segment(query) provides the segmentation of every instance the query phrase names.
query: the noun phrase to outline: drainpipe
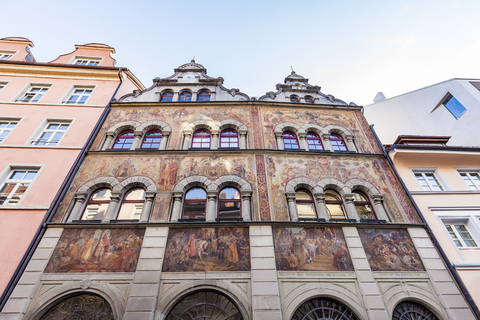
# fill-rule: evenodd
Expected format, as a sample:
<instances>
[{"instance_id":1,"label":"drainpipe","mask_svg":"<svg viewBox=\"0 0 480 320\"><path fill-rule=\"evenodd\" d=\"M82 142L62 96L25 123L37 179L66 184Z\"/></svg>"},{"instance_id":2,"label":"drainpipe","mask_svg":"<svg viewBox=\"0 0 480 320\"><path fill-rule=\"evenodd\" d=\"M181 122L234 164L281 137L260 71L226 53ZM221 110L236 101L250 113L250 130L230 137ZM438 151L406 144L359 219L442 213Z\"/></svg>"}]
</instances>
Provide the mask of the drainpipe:
<instances>
[{"instance_id":1,"label":"drainpipe","mask_svg":"<svg viewBox=\"0 0 480 320\"><path fill-rule=\"evenodd\" d=\"M85 144L68 173L60 188L52 202L41 223L37 230L35 235L5 289L0 298L0 312L1 312L16 285L35 251L46 230L46 223L51 221L57 209L65 195L77 172L101 127L110 111L110 104L113 100L123 82L121 74L123 68L119 68L118 74L120 82L88 138Z\"/></svg>"},{"instance_id":2,"label":"drainpipe","mask_svg":"<svg viewBox=\"0 0 480 320\"><path fill-rule=\"evenodd\" d=\"M381 147L383 151L384 155L407 194L407 195L414 207L422 221L430 237L443 259L445 261L450 272L472 310L475 314L477 319L480 319L480 312L468 291L459 276L457 272L453 266L442 248L439 243L433 232L430 228L423 215L421 211L418 207L411 194L407 188L404 182L398 173L391 159L382 144L373 127L373 123L370 127L377 141Z\"/></svg>"}]
</instances>

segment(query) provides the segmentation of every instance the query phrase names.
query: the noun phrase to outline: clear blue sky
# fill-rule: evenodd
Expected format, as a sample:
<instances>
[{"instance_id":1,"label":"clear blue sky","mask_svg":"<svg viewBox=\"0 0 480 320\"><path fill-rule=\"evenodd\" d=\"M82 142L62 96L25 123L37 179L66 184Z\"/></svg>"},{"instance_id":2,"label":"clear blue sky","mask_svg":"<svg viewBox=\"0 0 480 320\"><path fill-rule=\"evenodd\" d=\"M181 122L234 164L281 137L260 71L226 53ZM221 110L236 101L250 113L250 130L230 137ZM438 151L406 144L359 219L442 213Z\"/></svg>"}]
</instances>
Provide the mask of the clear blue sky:
<instances>
[{"instance_id":1,"label":"clear blue sky","mask_svg":"<svg viewBox=\"0 0 480 320\"><path fill-rule=\"evenodd\" d=\"M455 77L480 78L480 0L469 0L335 1L193 1L189 0L165 1L64 1L2 1L0 16L0 37L19 36L28 38L34 42L33 54L38 62L46 62L73 50L75 44L99 42L113 46L117 52L114 56L118 66L128 67L148 88L154 77L165 77L172 74L174 68L195 58L197 62L205 66L210 76L224 78L226 87L237 88L251 96L259 96L271 90L289 74L291 64L297 73L310 79L310 83L321 86L323 92L349 102L365 105L371 103L377 92L381 91L389 97Z\"/></svg>"}]
</instances>

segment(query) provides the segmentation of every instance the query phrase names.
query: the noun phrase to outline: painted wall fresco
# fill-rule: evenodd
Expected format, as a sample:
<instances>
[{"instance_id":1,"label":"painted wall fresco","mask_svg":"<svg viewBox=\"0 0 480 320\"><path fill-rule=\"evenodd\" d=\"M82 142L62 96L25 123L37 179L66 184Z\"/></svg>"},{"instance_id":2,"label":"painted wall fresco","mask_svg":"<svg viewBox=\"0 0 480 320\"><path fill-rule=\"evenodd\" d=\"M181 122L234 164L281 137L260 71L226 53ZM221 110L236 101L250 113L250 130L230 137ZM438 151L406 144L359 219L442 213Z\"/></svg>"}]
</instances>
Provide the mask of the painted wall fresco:
<instances>
[{"instance_id":1,"label":"painted wall fresco","mask_svg":"<svg viewBox=\"0 0 480 320\"><path fill-rule=\"evenodd\" d=\"M163 267L163 272L213 271L250 271L251 267L250 262L250 254L249 233L248 228L220 228L200 228L178 229L170 229L165 255Z\"/></svg>"},{"instance_id":2,"label":"painted wall fresco","mask_svg":"<svg viewBox=\"0 0 480 320\"><path fill-rule=\"evenodd\" d=\"M296 271L354 271L353 266L341 228L326 228L322 227L316 228L282 228L274 228L275 250L275 255L277 270L287 271L291 270Z\"/></svg>"},{"instance_id":3,"label":"painted wall fresco","mask_svg":"<svg viewBox=\"0 0 480 320\"><path fill-rule=\"evenodd\" d=\"M136 268L145 230L143 229L95 229L65 229L50 259L45 271L47 273L74 273L97 272L134 272Z\"/></svg>"},{"instance_id":4,"label":"painted wall fresco","mask_svg":"<svg viewBox=\"0 0 480 320\"><path fill-rule=\"evenodd\" d=\"M406 229L358 229L360 237L364 247L372 271L425 271L424 267L412 241Z\"/></svg>"}]
</instances>

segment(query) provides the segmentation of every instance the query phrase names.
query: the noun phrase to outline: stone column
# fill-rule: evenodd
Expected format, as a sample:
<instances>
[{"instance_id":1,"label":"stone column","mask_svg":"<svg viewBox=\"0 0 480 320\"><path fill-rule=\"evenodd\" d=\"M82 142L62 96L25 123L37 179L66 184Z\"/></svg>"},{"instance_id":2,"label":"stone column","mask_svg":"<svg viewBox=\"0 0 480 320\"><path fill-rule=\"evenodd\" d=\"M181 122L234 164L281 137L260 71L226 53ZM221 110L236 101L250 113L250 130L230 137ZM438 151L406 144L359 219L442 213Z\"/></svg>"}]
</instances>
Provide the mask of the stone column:
<instances>
[{"instance_id":1,"label":"stone column","mask_svg":"<svg viewBox=\"0 0 480 320\"><path fill-rule=\"evenodd\" d=\"M286 193L287 200L290 213L291 222L292 221L298 221L298 214L296 204L296 200L295 193Z\"/></svg>"},{"instance_id":2,"label":"stone column","mask_svg":"<svg viewBox=\"0 0 480 320\"><path fill-rule=\"evenodd\" d=\"M283 138L283 134L281 133L275 133L277 145L277 149L280 150L284 150Z\"/></svg>"},{"instance_id":3,"label":"stone column","mask_svg":"<svg viewBox=\"0 0 480 320\"><path fill-rule=\"evenodd\" d=\"M373 203L373 206L377 219L381 220L385 220L388 222L389 220L383 205L383 196L379 195L374 195L370 197Z\"/></svg>"},{"instance_id":4,"label":"stone column","mask_svg":"<svg viewBox=\"0 0 480 320\"><path fill-rule=\"evenodd\" d=\"M273 232L271 226L249 226L251 250L251 287L253 320L273 320L282 319L280 297L273 242Z\"/></svg>"},{"instance_id":5,"label":"stone column","mask_svg":"<svg viewBox=\"0 0 480 320\"><path fill-rule=\"evenodd\" d=\"M173 195L173 207L171 217L171 221L173 222L177 222L181 217L182 204L183 192L174 192Z\"/></svg>"},{"instance_id":6,"label":"stone column","mask_svg":"<svg viewBox=\"0 0 480 320\"><path fill-rule=\"evenodd\" d=\"M184 131L183 148L183 150L187 150L191 147L191 143L192 133L191 131Z\"/></svg>"},{"instance_id":7,"label":"stone column","mask_svg":"<svg viewBox=\"0 0 480 320\"><path fill-rule=\"evenodd\" d=\"M304 150L309 151L308 143L307 142L306 137L306 133L298 133L299 140L299 144L301 149L306 149Z\"/></svg>"},{"instance_id":8,"label":"stone column","mask_svg":"<svg viewBox=\"0 0 480 320\"><path fill-rule=\"evenodd\" d=\"M197 92L192 92L192 97L191 101L194 102L192 101L197 101Z\"/></svg>"},{"instance_id":9,"label":"stone column","mask_svg":"<svg viewBox=\"0 0 480 320\"><path fill-rule=\"evenodd\" d=\"M216 206L217 192L208 192L207 195L206 217L206 221L209 222L214 222L216 217Z\"/></svg>"},{"instance_id":10,"label":"stone column","mask_svg":"<svg viewBox=\"0 0 480 320\"><path fill-rule=\"evenodd\" d=\"M354 198L353 194L344 194L345 207L348 218L349 219L354 219L358 221L359 221L359 217L354 204Z\"/></svg>"},{"instance_id":11,"label":"stone column","mask_svg":"<svg viewBox=\"0 0 480 320\"><path fill-rule=\"evenodd\" d=\"M159 150L166 150L167 145L170 133L171 132L162 132L162 138L160 143Z\"/></svg>"},{"instance_id":12,"label":"stone column","mask_svg":"<svg viewBox=\"0 0 480 320\"><path fill-rule=\"evenodd\" d=\"M327 209L325 201L325 193L319 193L321 192L317 193L316 193L313 195L315 199L316 209L318 214L318 218L329 220L328 210Z\"/></svg>"},{"instance_id":13,"label":"stone column","mask_svg":"<svg viewBox=\"0 0 480 320\"><path fill-rule=\"evenodd\" d=\"M321 135L321 137L323 141L323 143L325 150L328 150L333 151L333 148L331 144L330 138L330 134L329 133L325 133Z\"/></svg>"},{"instance_id":14,"label":"stone column","mask_svg":"<svg viewBox=\"0 0 480 320\"><path fill-rule=\"evenodd\" d=\"M247 149L247 141L246 137L247 135L247 131L245 130L243 130L239 132L240 138L239 145L240 149Z\"/></svg>"},{"instance_id":15,"label":"stone column","mask_svg":"<svg viewBox=\"0 0 480 320\"><path fill-rule=\"evenodd\" d=\"M241 192L242 204L242 215L243 221L251 221L251 201L252 191L243 191Z\"/></svg>"},{"instance_id":16,"label":"stone column","mask_svg":"<svg viewBox=\"0 0 480 320\"><path fill-rule=\"evenodd\" d=\"M103 223L107 223L111 220L112 220L116 219L116 215L118 211L118 207L119 203L121 200L121 194L119 193L112 193L110 202L106 211L106 213L102 221Z\"/></svg>"},{"instance_id":17,"label":"stone column","mask_svg":"<svg viewBox=\"0 0 480 320\"><path fill-rule=\"evenodd\" d=\"M211 149L213 150L217 150L219 146L219 133L216 129L214 132L212 129Z\"/></svg>"},{"instance_id":18,"label":"stone column","mask_svg":"<svg viewBox=\"0 0 480 320\"><path fill-rule=\"evenodd\" d=\"M114 141L114 133L112 132L107 132L106 135L106 139L103 146L102 150L104 150L111 149Z\"/></svg>"},{"instance_id":19,"label":"stone column","mask_svg":"<svg viewBox=\"0 0 480 320\"><path fill-rule=\"evenodd\" d=\"M139 222L148 222L149 218L152 208L155 196L155 192L147 192L145 198L144 206L143 206Z\"/></svg>"},{"instance_id":20,"label":"stone column","mask_svg":"<svg viewBox=\"0 0 480 320\"><path fill-rule=\"evenodd\" d=\"M71 211L68 219L67 222L71 222L74 220L79 220L81 217L81 210L85 202L85 193L77 193L74 198L74 204Z\"/></svg>"},{"instance_id":21,"label":"stone column","mask_svg":"<svg viewBox=\"0 0 480 320\"><path fill-rule=\"evenodd\" d=\"M130 149L131 150L135 150L136 148L140 148L142 140L142 136L143 132L141 131L135 131L134 134L134 140Z\"/></svg>"},{"instance_id":22,"label":"stone column","mask_svg":"<svg viewBox=\"0 0 480 320\"><path fill-rule=\"evenodd\" d=\"M355 145L353 141L354 141L354 136L352 135L347 135L345 136L346 142L346 144L348 151L357 151Z\"/></svg>"},{"instance_id":23,"label":"stone column","mask_svg":"<svg viewBox=\"0 0 480 320\"><path fill-rule=\"evenodd\" d=\"M174 92L172 100L172 102L177 102L179 98L179 92L177 91L175 92Z\"/></svg>"}]
</instances>

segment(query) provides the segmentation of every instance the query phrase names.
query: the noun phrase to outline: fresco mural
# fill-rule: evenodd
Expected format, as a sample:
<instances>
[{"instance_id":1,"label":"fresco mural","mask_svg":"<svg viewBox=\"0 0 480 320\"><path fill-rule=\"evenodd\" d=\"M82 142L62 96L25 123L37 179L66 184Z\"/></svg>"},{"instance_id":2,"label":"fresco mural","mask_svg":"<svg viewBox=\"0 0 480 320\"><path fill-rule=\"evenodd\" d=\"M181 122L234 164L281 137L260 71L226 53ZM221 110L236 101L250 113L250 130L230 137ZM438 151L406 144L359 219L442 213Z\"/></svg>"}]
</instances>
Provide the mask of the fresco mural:
<instances>
[{"instance_id":1,"label":"fresco mural","mask_svg":"<svg viewBox=\"0 0 480 320\"><path fill-rule=\"evenodd\" d=\"M290 228L281 227L274 228L275 250L275 255L277 270L288 271L354 271L353 267L346 243L341 228L317 227L319 228Z\"/></svg>"},{"instance_id":2,"label":"fresco mural","mask_svg":"<svg viewBox=\"0 0 480 320\"><path fill-rule=\"evenodd\" d=\"M45 271L47 273L75 273L98 272L134 272L136 268L145 230L143 229L95 229L65 229L50 259Z\"/></svg>"},{"instance_id":3,"label":"fresco mural","mask_svg":"<svg viewBox=\"0 0 480 320\"><path fill-rule=\"evenodd\" d=\"M360 237L366 252L372 271L425 271L424 267L412 241L406 229L358 229Z\"/></svg>"},{"instance_id":4,"label":"fresco mural","mask_svg":"<svg viewBox=\"0 0 480 320\"><path fill-rule=\"evenodd\" d=\"M215 271L250 271L250 254L249 233L248 228L229 228L219 227L217 228L199 228L177 229L170 229L165 255L163 267L163 272Z\"/></svg>"}]
</instances>

